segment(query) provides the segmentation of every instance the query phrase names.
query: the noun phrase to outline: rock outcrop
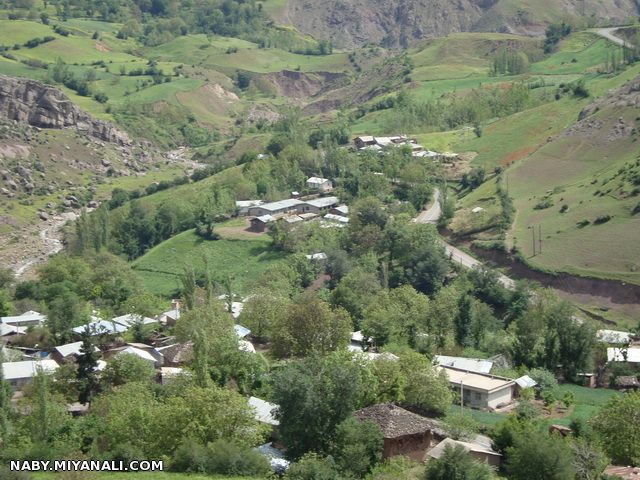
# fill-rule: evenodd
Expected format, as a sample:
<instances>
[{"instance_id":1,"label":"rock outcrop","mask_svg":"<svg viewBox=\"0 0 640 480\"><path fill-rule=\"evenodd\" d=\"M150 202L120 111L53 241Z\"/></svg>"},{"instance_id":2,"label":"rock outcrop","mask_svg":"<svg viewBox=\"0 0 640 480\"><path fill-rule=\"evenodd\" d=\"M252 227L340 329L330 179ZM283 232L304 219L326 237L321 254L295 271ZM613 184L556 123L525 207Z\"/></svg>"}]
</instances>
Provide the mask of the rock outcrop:
<instances>
[{"instance_id":1,"label":"rock outcrop","mask_svg":"<svg viewBox=\"0 0 640 480\"><path fill-rule=\"evenodd\" d=\"M34 80L4 76L0 74L0 118L19 122L42 128L74 128L81 133L94 137L101 140L122 145L129 145L131 142L127 134L121 131L112 124L93 118L87 113L79 109L63 92L56 88Z\"/></svg>"}]
</instances>

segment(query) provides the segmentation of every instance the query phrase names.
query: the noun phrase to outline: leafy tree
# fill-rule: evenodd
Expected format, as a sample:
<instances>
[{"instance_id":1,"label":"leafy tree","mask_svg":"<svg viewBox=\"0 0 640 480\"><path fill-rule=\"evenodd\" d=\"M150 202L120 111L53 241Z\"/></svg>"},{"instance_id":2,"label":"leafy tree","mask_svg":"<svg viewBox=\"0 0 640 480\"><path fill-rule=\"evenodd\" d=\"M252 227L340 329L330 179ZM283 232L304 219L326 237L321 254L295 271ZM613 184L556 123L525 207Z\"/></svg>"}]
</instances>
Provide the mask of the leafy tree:
<instances>
[{"instance_id":1,"label":"leafy tree","mask_svg":"<svg viewBox=\"0 0 640 480\"><path fill-rule=\"evenodd\" d=\"M475 460L462 446L458 445L454 447L447 445L442 455L439 459L430 460L427 466L424 478L426 480L491 480L495 478L492 468L488 465Z\"/></svg>"},{"instance_id":2,"label":"leafy tree","mask_svg":"<svg viewBox=\"0 0 640 480\"><path fill-rule=\"evenodd\" d=\"M411 380L406 383L404 391L405 403L419 407L429 412L441 414L448 410L452 402L452 394L449 382L444 372L438 372L432 365L428 358L420 354L413 352L408 352L400 357L400 367L406 378Z\"/></svg>"},{"instance_id":3,"label":"leafy tree","mask_svg":"<svg viewBox=\"0 0 640 480\"><path fill-rule=\"evenodd\" d=\"M402 370L399 362L394 359L381 356L375 359L371 364L371 372L375 380L376 389L375 394L375 403L400 402L404 400L404 390L408 380Z\"/></svg>"},{"instance_id":4,"label":"leafy tree","mask_svg":"<svg viewBox=\"0 0 640 480\"><path fill-rule=\"evenodd\" d=\"M444 427L449 437L455 440L464 440L471 439L479 432L480 426L470 413L448 413L443 420Z\"/></svg>"},{"instance_id":5,"label":"leafy tree","mask_svg":"<svg viewBox=\"0 0 640 480\"><path fill-rule=\"evenodd\" d=\"M287 315L275 326L272 335L274 353L280 357L291 356L305 356L314 352L321 353L327 353L346 346L352 326L350 317L344 309L340 308L333 310L324 302L315 297L303 296L296 303L292 304Z\"/></svg>"},{"instance_id":6,"label":"leafy tree","mask_svg":"<svg viewBox=\"0 0 640 480\"><path fill-rule=\"evenodd\" d=\"M133 382L139 382L148 383L152 382L155 376L155 370L152 364L145 360L133 354L121 354L114 357L108 364L102 373L102 379L105 385L114 387Z\"/></svg>"},{"instance_id":7,"label":"leafy tree","mask_svg":"<svg viewBox=\"0 0 640 480\"><path fill-rule=\"evenodd\" d=\"M640 416L640 392L635 391L619 396L612 397L609 401L593 419L593 427L602 439L606 452L615 464L632 465L640 465L640 431L637 427Z\"/></svg>"},{"instance_id":8,"label":"leafy tree","mask_svg":"<svg viewBox=\"0 0 640 480\"><path fill-rule=\"evenodd\" d=\"M351 415L356 408L360 407L368 386L365 381L366 370L352 360L351 356L345 353L334 353L325 357L315 356L290 363L273 375L273 401L279 405L277 416L280 422L279 430L283 442L287 448L287 454L292 458L299 458L306 453L312 451L322 454L329 453L331 446L335 441L338 426Z\"/></svg>"},{"instance_id":9,"label":"leafy tree","mask_svg":"<svg viewBox=\"0 0 640 480\"><path fill-rule=\"evenodd\" d=\"M363 313L366 307L370 304L372 299L381 288L381 286L375 271L371 271L363 268L356 268L343 277L331 294L332 304L337 307L342 307L348 312L355 321L357 326L363 317Z\"/></svg>"},{"instance_id":10,"label":"leafy tree","mask_svg":"<svg viewBox=\"0 0 640 480\"><path fill-rule=\"evenodd\" d=\"M274 326L287 314L290 303L289 299L283 297L278 293L274 291L264 289L251 295L245 303L238 322L250 329L253 335L262 339L266 339L271 337Z\"/></svg>"},{"instance_id":11,"label":"leafy tree","mask_svg":"<svg viewBox=\"0 0 640 480\"><path fill-rule=\"evenodd\" d=\"M332 457L322 457L314 453L309 453L301 458L299 461L290 466L284 478L287 480L340 480L342 478Z\"/></svg>"},{"instance_id":12,"label":"leafy tree","mask_svg":"<svg viewBox=\"0 0 640 480\"><path fill-rule=\"evenodd\" d=\"M575 471L572 464L572 455L570 444L561 437L535 431L515 438L514 446L507 449L507 471L510 479L517 480L575 480Z\"/></svg>"},{"instance_id":13,"label":"leafy tree","mask_svg":"<svg viewBox=\"0 0 640 480\"><path fill-rule=\"evenodd\" d=\"M375 423L368 421L363 422L353 417L349 417L337 427L335 443L333 450L333 457L341 472L349 474L355 478L364 478L375 465L381 460L384 441L381 430Z\"/></svg>"},{"instance_id":14,"label":"leafy tree","mask_svg":"<svg viewBox=\"0 0 640 480\"><path fill-rule=\"evenodd\" d=\"M609 460L600 447L583 439L577 439L572 443L573 457L573 466L576 472L576 480L597 480L601 479L605 469L609 464Z\"/></svg>"},{"instance_id":15,"label":"leafy tree","mask_svg":"<svg viewBox=\"0 0 640 480\"><path fill-rule=\"evenodd\" d=\"M77 377L79 396L78 401L83 404L90 402L99 389L99 384L97 376L98 358L99 352L96 352L91 335L85 330L81 335L82 344L80 350L80 354L77 361Z\"/></svg>"},{"instance_id":16,"label":"leafy tree","mask_svg":"<svg viewBox=\"0 0 640 480\"><path fill-rule=\"evenodd\" d=\"M46 324L51 333L59 344L67 343L71 338L72 333L71 328L88 323L89 318L88 309L88 304L72 291L62 289L59 295L52 298L47 305L47 317Z\"/></svg>"}]
</instances>

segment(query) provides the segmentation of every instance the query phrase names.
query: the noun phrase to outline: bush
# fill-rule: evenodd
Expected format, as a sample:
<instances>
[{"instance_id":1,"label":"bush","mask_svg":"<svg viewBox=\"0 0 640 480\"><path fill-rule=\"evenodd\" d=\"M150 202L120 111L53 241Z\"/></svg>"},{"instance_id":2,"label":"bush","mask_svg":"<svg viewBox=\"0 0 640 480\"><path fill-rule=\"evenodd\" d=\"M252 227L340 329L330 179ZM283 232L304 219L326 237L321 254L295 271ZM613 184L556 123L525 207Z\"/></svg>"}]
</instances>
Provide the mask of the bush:
<instances>
[{"instance_id":1,"label":"bush","mask_svg":"<svg viewBox=\"0 0 640 480\"><path fill-rule=\"evenodd\" d=\"M554 205L553 200L549 198L545 198L534 206L533 208L537 210L539 210L549 208L553 206Z\"/></svg>"},{"instance_id":2,"label":"bush","mask_svg":"<svg viewBox=\"0 0 640 480\"><path fill-rule=\"evenodd\" d=\"M291 465L287 472L285 479L290 480L342 480L338 472L334 461L331 456L325 457L321 457L316 454L312 453L304 456L297 462Z\"/></svg>"},{"instance_id":3,"label":"bush","mask_svg":"<svg viewBox=\"0 0 640 480\"><path fill-rule=\"evenodd\" d=\"M596 225L603 224L611 220L612 216L610 215L601 215L596 218L593 223Z\"/></svg>"},{"instance_id":4,"label":"bush","mask_svg":"<svg viewBox=\"0 0 640 480\"><path fill-rule=\"evenodd\" d=\"M254 449L244 448L226 440L221 439L203 446L192 440L183 443L175 452L171 466L174 471L213 474L250 476L266 476L270 471L270 464L267 458Z\"/></svg>"},{"instance_id":5,"label":"bush","mask_svg":"<svg viewBox=\"0 0 640 480\"><path fill-rule=\"evenodd\" d=\"M533 369L528 373L531 378L538 383L537 387L536 387L538 391L553 390L558 386L558 382L553 373L548 370L541 368L536 368L538 369Z\"/></svg>"},{"instance_id":6,"label":"bush","mask_svg":"<svg viewBox=\"0 0 640 480\"><path fill-rule=\"evenodd\" d=\"M583 228L591 223L589 220L584 219L584 220L581 221L576 223L576 226L579 228Z\"/></svg>"},{"instance_id":7,"label":"bush","mask_svg":"<svg viewBox=\"0 0 640 480\"><path fill-rule=\"evenodd\" d=\"M567 204L563 204L561 208L560 209L560 213L564 213L568 211L569 207Z\"/></svg>"}]
</instances>

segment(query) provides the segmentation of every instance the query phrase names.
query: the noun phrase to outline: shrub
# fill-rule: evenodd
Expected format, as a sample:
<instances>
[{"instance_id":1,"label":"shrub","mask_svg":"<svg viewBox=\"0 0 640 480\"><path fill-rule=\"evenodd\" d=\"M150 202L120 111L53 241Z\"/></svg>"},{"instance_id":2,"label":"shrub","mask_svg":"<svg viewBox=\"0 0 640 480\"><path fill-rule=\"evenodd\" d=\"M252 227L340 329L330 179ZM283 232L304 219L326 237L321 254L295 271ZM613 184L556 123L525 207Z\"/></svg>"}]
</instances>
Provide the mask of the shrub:
<instances>
[{"instance_id":1,"label":"shrub","mask_svg":"<svg viewBox=\"0 0 640 480\"><path fill-rule=\"evenodd\" d=\"M291 465L285 477L286 480L340 480L341 477L337 470L336 464L331 456L325 457L321 457L316 454L311 453L304 456L297 462Z\"/></svg>"},{"instance_id":2,"label":"shrub","mask_svg":"<svg viewBox=\"0 0 640 480\"><path fill-rule=\"evenodd\" d=\"M533 369L529 372L529 376L538 383L537 387L538 391L553 390L558 386L558 382L553 373L548 370L541 368L536 368L538 369Z\"/></svg>"},{"instance_id":3,"label":"shrub","mask_svg":"<svg viewBox=\"0 0 640 480\"><path fill-rule=\"evenodd\" d=\"M596 225L602 224L607 222L613 217L610 215L601 215L596 218L593 223Z\"/></svg>"},{"instance_id":4,"label":"shrub","mask_svg":"<svg viewBox=\"0 0 640 480\"><path fill-rule=\"evenodd\" d=\"M549 198L545 198L534 206L534 209L539 210L549 208L553 206L554 205L553 200Z\"/></svg>"},{"instance_id":5,"label":"shrub","mask_svg":"<svg viewBox=\"0 0 640 480\"><path fill-rule=\"evenodd\" d=\"M560 209L560 213L564 213L568 211L569 206L567 204L563 204L561 208Z\"/></svg>"},{"instance_id":6,"label":"shrub","mask_svg":"<svg viewBox=\"0 0 640 480\"><path fill-rule=\"evenodd\" d=\"M176 450L171 467L175 471L212 474L251 476L266 476L270 470L270 465L267 458L254 449L243 448L229 441L221 439L203 446L192 440L184 443Z\"/></svg>"},{"instance_id":7,"label":"shrub","mask_svg":"<svg viewBox=\"0 0 640 480\"><path fill-rule=\"evenodd\" d=\"M584 219L584 220L581 221L576 223L576 226L579 228L583 228L591 223L589 220Z\"/></svg>"}]
</instances>

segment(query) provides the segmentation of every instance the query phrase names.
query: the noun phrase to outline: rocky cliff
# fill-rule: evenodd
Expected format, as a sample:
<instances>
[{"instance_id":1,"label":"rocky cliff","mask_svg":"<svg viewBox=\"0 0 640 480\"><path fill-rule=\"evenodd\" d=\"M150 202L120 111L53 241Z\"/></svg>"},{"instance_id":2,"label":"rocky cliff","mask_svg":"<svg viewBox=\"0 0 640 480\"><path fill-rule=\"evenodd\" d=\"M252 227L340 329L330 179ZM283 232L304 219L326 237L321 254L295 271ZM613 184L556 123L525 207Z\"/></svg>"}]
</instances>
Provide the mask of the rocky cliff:
<instances>
[{"instance_id":1,"label":"rocky cliff","mask_svg":"<svg viewBox=\"0 0 640 480\"><path fill-rule=\"evenodd\" d=\"M451 33L470 31L492 31L539 35L543 34L548 23L562 20L587 23L617 24L639 15L639 8L637 0L401 0L323 0L288 0L284 9L276 17L277 22L291 24L303 32L319 38L330 40L339 47L356 47L371 43L391 47L405 47L419 39L445 36Z\"/></svg>"},{"instance_id":2,"label":"rocky cliff","mask_svg":"<svg viewBox=\"0 0 640 480\"><path fill-rule=\"evenodd\" d=\"M17 78L0 75L0 119L11 120L43 128L73 128L82 133L104 141L115 143L119 145L127 145L131 143L129 137L110 123L95 119L74 105L71 101L62 91L38 81L22 78Z\"/></svg>"}]
</instances>

